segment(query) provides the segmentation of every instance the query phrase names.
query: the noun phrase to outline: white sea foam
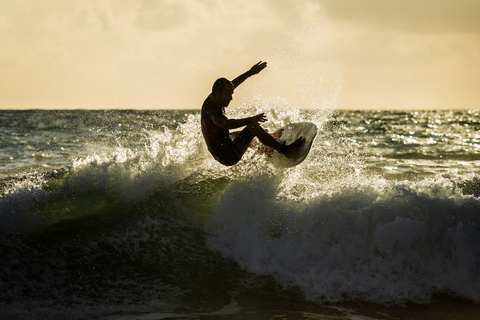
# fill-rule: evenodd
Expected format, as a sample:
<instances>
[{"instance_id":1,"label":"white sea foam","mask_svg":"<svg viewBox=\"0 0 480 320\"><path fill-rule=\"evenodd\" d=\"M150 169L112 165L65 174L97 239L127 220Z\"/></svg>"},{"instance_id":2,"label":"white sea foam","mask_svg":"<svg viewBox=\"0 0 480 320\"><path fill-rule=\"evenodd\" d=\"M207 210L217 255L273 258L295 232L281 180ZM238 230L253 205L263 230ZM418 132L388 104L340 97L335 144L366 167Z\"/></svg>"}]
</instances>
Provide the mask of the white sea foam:
<instances>
[{"instance_id":1,"label":"white sea foam","mask_svg":"<svg viewBox=\"0 0 480 320\"><path fill-rule=\"evenodd\" d=\"M388 182L364 176L350 182L349 188L340 188L328 193L320 191L306 201L288 201L278 195L286 192L276 179L235 183L221 198L205 227L209 235L208 247L234 259L243 267L256 274L273 276L284 287L299 287L308 299L316 301L342 301L346 299L358 299L384 303L428 302L434 293L448 292L480 302L480 291L478 266L480 262L480 201L470 196L465 196L448 180L443 178L401 183ZM363 179L367 179L370 188L365 188Z\"/></svg>"}]
</instances>

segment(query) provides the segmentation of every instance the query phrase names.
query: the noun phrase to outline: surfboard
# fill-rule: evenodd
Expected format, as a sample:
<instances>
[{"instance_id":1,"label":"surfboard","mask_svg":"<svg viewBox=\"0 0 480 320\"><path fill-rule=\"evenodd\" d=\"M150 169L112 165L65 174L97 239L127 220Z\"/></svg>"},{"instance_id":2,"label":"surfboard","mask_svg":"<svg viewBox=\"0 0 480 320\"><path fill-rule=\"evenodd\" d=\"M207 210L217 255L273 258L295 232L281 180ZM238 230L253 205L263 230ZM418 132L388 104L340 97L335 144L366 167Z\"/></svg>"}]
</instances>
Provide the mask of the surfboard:
<instances>
[{"instance_id":1,"label":"surfboard","mask_svg":"<svg viewBox=\"0 0 480 320\"><path fill-rule=\"evenodd\" d=\"M271 148L267 148L265 154L273 165L280 167L293 167L304 161L310 150L317 133L317 127L314 123L306 122L300 123L291 123L282 128L278 129L273 135L276 140L282 143L285 141L287 145L293 142L300 137L305 138L305 142L295 156L289 158L282 154Z\"/></svg>"}]
</instances>

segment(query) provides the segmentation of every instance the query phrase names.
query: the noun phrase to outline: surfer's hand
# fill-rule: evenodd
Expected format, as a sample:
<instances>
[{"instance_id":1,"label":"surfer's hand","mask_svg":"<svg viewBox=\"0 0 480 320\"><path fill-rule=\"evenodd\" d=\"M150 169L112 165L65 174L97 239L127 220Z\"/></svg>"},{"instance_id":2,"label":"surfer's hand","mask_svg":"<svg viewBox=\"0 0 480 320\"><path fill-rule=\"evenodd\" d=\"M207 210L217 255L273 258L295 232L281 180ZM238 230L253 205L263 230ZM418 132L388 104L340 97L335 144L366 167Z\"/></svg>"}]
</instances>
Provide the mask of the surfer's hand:
<instances>
[{"instance_id":1,"label":"surfer's hand","mask_svg":"<svg viewBox=\"0 0 480 320\"><path fill-rule=\"evenodd\" d=\"M249 71L250 75L258 74L261 71L265 68L267 67L267 62L263 62L261 61L259 62L253 66L251 68Z\"/></svg>"},{"instance_id":2,"label":"surfer's hand","mask_svg":"<svg viewBox=\"0 0 480 320\"><path fill-rule=\"evenodd\" d=\"M264 113L260 113L262 114L255 115L252 119L251 123L266 122L267 120L267 119Z\"/></svg>"}]
</instances>

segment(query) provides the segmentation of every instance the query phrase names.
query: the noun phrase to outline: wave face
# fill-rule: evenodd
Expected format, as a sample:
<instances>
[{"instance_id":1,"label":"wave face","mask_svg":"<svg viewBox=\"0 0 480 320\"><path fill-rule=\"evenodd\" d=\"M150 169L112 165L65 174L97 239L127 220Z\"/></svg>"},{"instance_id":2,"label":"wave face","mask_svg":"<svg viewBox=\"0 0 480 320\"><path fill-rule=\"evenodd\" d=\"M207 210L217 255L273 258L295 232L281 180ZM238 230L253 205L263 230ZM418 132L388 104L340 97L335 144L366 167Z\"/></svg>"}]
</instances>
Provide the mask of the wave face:
<instances>
[{"instance_id":1,"label":"wave face","mask_svg":"<svg viewBox=\"0 0 480 320\"><path fill-rule=\"evenodd\" d=\"M253 146L237 166L225 167L215 162L208 153L201 137L198 111L121 112L75 111L54 112L44 111L2 112L2 151L6 154L1 165L0 230L0 310L3 318L42 319L78 319L158 312L194 312L219 309L232 302L272 295L317 304L363 301L390 305L429 304L436 295L449 295L480 303L480 220L479 181L476 176L475 115L470 112L340 112L334 115L316 111L302 111L262 106L270 121L266 127L272 131L288 122L312 121L321 129L307 159L299 166L289 169L275 168ZM258 113L259 108L252 106L244 110L230 110L232 117Z\"/></svg>"}]
</instances>

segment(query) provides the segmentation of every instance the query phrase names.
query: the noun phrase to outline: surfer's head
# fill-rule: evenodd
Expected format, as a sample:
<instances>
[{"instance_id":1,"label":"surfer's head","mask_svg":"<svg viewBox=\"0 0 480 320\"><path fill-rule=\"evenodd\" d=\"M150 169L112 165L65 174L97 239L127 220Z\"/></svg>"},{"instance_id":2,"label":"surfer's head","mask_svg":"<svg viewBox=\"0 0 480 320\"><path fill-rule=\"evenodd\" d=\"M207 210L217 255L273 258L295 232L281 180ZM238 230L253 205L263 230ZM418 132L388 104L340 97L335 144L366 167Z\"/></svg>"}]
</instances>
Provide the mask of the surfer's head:
<instances>
[{"instance_id":1,"label":"surfer's head","mask_svg":"<svg viewBox=\"0 0 480 320\"><path fill-rule=\"evenodd\" d=\"M212 89L212 100L216 103L223 107L227 107L230 102L233 98L234 87L232 83L228 79L224 78L220 78L215 81L215 82Z\"/></svg>"}]
</instances>

